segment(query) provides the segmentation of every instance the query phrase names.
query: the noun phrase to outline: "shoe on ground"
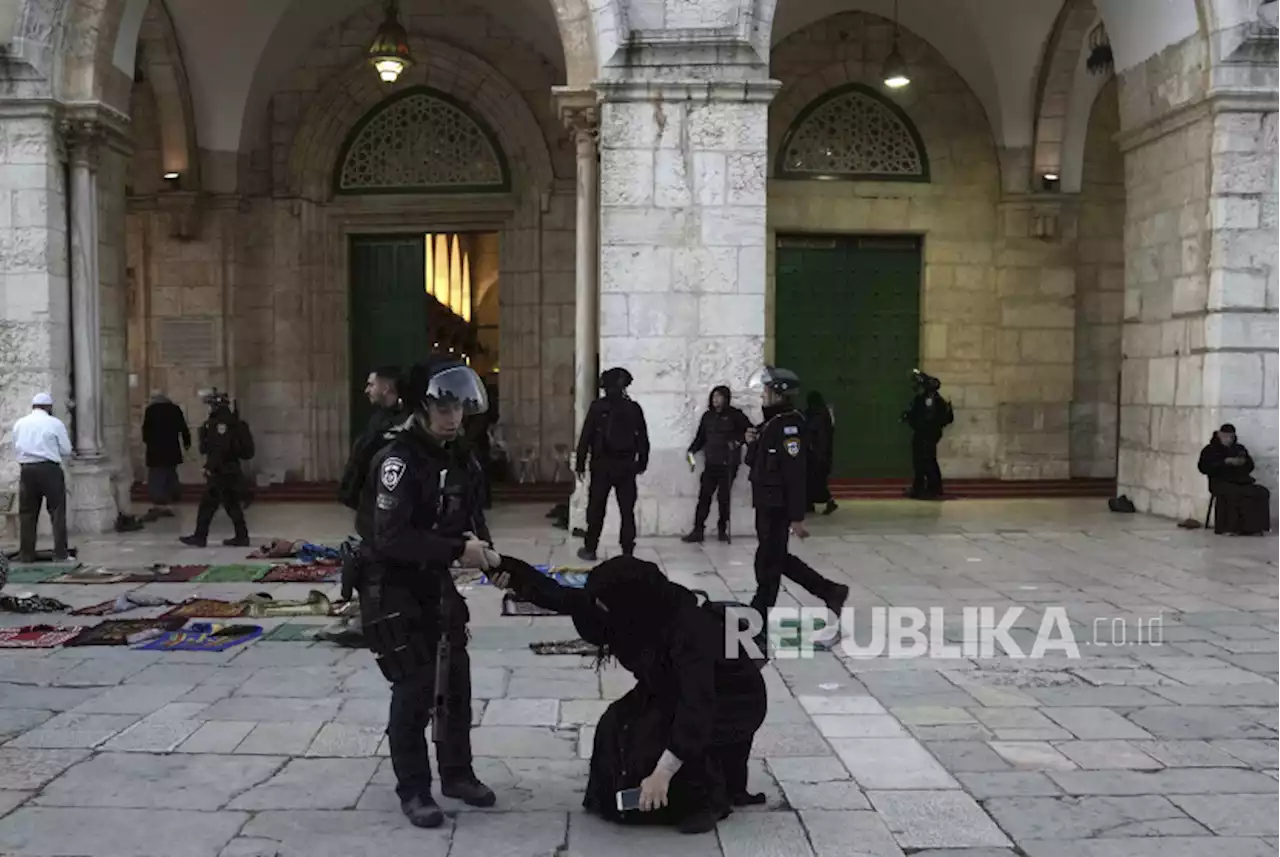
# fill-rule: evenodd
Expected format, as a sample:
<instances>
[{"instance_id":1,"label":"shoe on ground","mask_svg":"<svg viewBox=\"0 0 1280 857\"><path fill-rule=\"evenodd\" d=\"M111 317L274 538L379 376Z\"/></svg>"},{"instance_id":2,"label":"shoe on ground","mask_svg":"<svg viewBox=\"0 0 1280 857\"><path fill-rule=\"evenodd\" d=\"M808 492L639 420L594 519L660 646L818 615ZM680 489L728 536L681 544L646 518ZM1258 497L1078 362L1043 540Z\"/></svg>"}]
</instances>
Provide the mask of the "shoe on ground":
<instances>
[{"instance_id":1,"label":"shoe on ground","mask_svg":"<svg viewBox=\"0 0 1280 857\"><path fill-rule=\"evenodd\" d=\"M223 540L222 545L230 547L246 547L251 546L250 538L246 537L234 537Z\"/></svg>"},{"instance_id":2,"label":"shoe on ground","mask_svg":"<svg viewBox=\"0 0 1280 857\"><path fill-rule=\"evenodd\" d=\"M586 561L594 562L597 561L597 555L595 551L584 546L577 551L577 555L579 559Z\"/></svg>"},{"instance_id":3,"label":"shoe on ground","mask_svg":"<svg viewBox=\"0 0 1280 857\"><path fill-rule=\"evenodd\" d=\"M179 538L179 541L184 544L190 546L203 548L207 546L206 539L192 535L190 536L184 536Z\"/></svg>"},{"instance_id":4,"label":"shoe on ground","mask_svg":"<svg viewBox=\"0 0 1280 857\"><path fill-rule=\"evenodd\" d=\"M732 795L730 799L731 805L735 807L762 805L767 802L767 796L763 793L751 793L746 791Z\"/></svg>"},{"instance_id":5,"label":"shoe on ground","mask_svg":"<svg viewBox=\"0 0 1280 857\"><path fill-rule=\"evenodd\" d=\"M681 541L688 544L701 543L704 541L704 535L702 531L694 530L681 538Z\"/></svg>"},{"instance_id":6,"label":"shoe on ground","mask_svg":"<svg viewBox=\"0 0 1280 857\"><path fill-rule=\"evenodd\" d=\"M849 586L842 584L836 584L834 597L827 601L825 606L839 618L846 604L849 594Z\"/></svg>"},{"instance_id":7,"label":"shoe on ground","mask_svg":"<svg viewBox=\"0 0 1280 857\"><path fill-rule=\"evenodd\" d=\"M426 798L415 796L400 803L402 811L414 826L422 828L434 828L439 827L443 824L445 817L443 812L430 796Z\"/></svg>"},{"instance_id":8,"label":"shoe on ground","mask_svg":"<svg viewBox=\"0 0 1280 857\"><path fill-rule=\"evenodd\" d=\"M484 808L493 807L496 802L496 795L491 789L478 780L473 773L454 778L446 779L442 776L441 781L441 792L444 796L462 801L470 806Z\"/></svg>"},{"instance_id":9,"label":"shoe on ground","mask_svg":"<svg viewBox=\"0 0 1280 857\"><path fill-rule=\"evenodd\" d=\"M721 530L718 534L718 541L727 544L731 544L731 537L726 530Z\"/></svg>"},{"instance_id":10,"label":"shoe on ground","mask_svg":"<svg viewBox=\"0 0 1280 857\"><path fill-rule=\"evenodd\" d=\"M833 499L832 501L828 501L822 514L824 515L829 515L838 509L838 505Z\"/></svg>"}]
</instances>

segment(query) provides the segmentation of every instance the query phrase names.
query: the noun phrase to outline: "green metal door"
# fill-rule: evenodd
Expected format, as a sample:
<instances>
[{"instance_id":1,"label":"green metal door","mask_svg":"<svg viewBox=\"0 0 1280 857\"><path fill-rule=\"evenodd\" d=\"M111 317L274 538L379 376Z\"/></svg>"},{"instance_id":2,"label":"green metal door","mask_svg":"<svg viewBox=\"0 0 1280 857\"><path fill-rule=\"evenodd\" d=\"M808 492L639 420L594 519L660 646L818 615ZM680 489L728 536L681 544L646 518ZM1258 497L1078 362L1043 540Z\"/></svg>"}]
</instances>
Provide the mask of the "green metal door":
<instances>
[{"instance_id":1,"label":"green metal door","mask_svg":"<svg viewBox=\"0 0 1280 857\"><path fill-rule=\"evenodd\" d=\"M919 364L921 245L916 237L778 237L776 258L775 347L777 365L797 371L805 390L821 392L833 409L836 421L833 478L899 478L911 475L909 437L899 418L911 398L911 370Z\"/></svg>"},{"instance_id":2,"label":"green metal door","mask_svg":"<svg viewBox=\"0 0 1280 857\"><path fill-rule=\"evenodd\" d=\"M425 290L425 240L423 236L355 236L350 241L350 297L351 413L353 438L363 431L372 412L364 392L368 373L380 365L398 365L405 371L428 355L431 345L428 339L428 300Z\"/></svg>"}]
</instances>

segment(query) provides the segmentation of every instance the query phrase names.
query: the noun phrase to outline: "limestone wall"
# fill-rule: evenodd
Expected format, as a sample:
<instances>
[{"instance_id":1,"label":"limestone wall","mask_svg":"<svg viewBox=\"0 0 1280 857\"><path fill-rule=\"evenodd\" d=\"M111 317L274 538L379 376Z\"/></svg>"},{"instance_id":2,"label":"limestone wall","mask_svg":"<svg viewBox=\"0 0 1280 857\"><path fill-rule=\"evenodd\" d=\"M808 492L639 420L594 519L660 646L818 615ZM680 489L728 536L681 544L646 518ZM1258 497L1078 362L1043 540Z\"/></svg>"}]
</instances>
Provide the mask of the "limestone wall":
<instances>
[{"instance_id":1,"label":"limestone wall","mask_svg":"<svg viewBox=\"0 0 1280 857\"><path fill-rule=\"evenodd\" d=\"M1120 131L1116 83L1106 84L1094 105L1086 138L1079 209L1078 263L1076 269L1075 360L1074 393L1071 410L1071 475L1075 477L1115 477L1116 468L1116 437L1124 291L1124 245L1125 197L1123 156L1113 138Z\"/></svg>"},{"instance_id":2,"label":"limestone wall","mask_svg":"<svg viewBox=\"0 0 1280 857\"><path fill-rule=\"evenodd\" d=\"M771 178L768 191L768 331L772 336L776 234L780 232L882 232L924 234L924 281L922 285L922 369L941 377L956 410L956 420L938 451L944 473L958 478L996 475L998 396L996 366L1002 318L998 301L994 249L1000 188L999 167L991 131L980 103L962 80L928 44L904 32L900 46L911 67L912 85L893 94L880 86L881 65L891 46L892 23L864 13L845 13L825 19L790 36L772 50L772 75L784 84L769 113L771 176L783 135L806 104L834 87L853 82L877 88L899 104L917 127L927 150L931 175L930 183L785 181ZM911 391L903 379L904 405Z\"/></svg>"}]
</instances>

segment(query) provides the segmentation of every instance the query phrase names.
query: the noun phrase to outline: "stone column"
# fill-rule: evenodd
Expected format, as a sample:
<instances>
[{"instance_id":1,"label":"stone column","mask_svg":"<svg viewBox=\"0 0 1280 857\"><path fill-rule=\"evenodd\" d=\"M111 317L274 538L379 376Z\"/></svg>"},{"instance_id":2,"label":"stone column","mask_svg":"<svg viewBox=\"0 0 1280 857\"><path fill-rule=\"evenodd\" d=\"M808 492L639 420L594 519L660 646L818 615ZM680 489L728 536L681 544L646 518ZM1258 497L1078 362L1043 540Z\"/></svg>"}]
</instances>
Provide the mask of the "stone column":
<instances>
[{"instance_id":1,"label":"stone column","mask_svg":"<svg viewBox=\"0 0 1280 857\"><path fill-rule=\"evenodd\" d=\"M102 374L100 332L101 328L98 259L99 254L97 176L98 149L103 137L101 128L93 121L73 121L63 123L70 169L68 202L70 213L71 280L74 377L73 384L75 453L78 458L88 461L102 458Z\"/></svg>"},{"instance_id":2,"label":"stone column","mask_svg":"<svg viewBox=\"0 0 1280 857\"><path fill-rule=\"evenodd\" d=\"M755 79L726 82L607 81L595 84L601 94L600 367L625 366L635 378L629 394L645 409L652 449L649 471L640 477L637 523L640 535L677 535L691 527L697 484L684 458L711 388L727 383L744 409L758 418L758 409L742 401L748 377L764 360L765 319L767 110L778 82ZM602 542L617 543L616 513L611 508ZM750 532L751 518L740 508L733 517L734 532ZM742 505L746 472L740 472L736 492Z\"/></svg>"},{"instance_id":3,"label":"stone column","mask_svg":"<svg viewBox=\"0 0 1280 857\"><path fill-rule=\"evenodd\" d=\"M574 412L575 445L598 388L599 364L599 294L598 290L599 234L599 175L597 94L593 90L557 92L561 117L570 131L576 147L575 305ZM585 527L586 482L577 482L571 502L570 527Z\"/></svg>"}]
</instances>

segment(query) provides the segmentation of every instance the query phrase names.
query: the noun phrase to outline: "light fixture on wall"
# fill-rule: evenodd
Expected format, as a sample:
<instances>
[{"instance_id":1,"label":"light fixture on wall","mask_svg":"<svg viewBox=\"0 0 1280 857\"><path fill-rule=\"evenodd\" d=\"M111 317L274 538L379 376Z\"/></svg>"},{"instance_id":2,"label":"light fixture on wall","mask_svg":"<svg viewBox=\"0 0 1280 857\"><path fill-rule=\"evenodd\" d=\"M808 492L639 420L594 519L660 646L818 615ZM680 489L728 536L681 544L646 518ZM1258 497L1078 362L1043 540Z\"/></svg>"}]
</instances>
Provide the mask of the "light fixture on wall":
<instances>
[{"instance_id":1,"label":"light fixture on wall","mask_svg":"<svg viewBox=\"0 0 1280 857\"><path fill-rule=\"evenodd\" d=\"M1047 192L1054 192L1058 191L1060 182L1060 175L1055 172L1044 172L1041 177L1041 181L1042 189Z\"/></svg>"},{"instance_id":2,"label":"light fixture on wall","mask_svg":"<svg viewBox=\"0 0 1280 857\"><path fill-rule=\"evenodd\" d=\"M181 178L180 173L176 171L168 171L163 174L163 179L167 182L176 182Z\"/></svg>"},{"instance_id":3,"label":"light fixture on wall","mask_svg":"<svg viewBox=\"0 0 1280 857\"><path fill-rule=\"evenodd\" d=\"M369 60L383 82L394 83L405 70L413 64L405 28L398 21L398 5L396 0L388 0L385 19L379 28L368 51Z\"/></svg>"},{"instance_id":4,"label":"light fixture on wall","mask_svg":"<svg viewBox=\"0 0 1280 857\"><path fill-rule=\"evenodd\" d=\"M898 0L894 2L894 31L892 47L884 65L882 79L885 86L895 90L908 86L911 81L905 60L900 51L899 45Z\"/></svg>"}]
</instances>

